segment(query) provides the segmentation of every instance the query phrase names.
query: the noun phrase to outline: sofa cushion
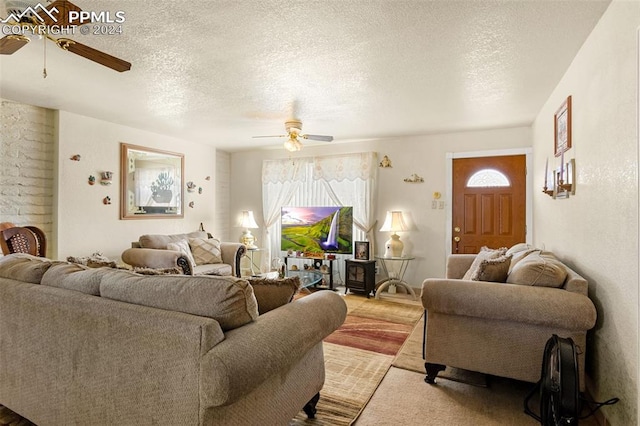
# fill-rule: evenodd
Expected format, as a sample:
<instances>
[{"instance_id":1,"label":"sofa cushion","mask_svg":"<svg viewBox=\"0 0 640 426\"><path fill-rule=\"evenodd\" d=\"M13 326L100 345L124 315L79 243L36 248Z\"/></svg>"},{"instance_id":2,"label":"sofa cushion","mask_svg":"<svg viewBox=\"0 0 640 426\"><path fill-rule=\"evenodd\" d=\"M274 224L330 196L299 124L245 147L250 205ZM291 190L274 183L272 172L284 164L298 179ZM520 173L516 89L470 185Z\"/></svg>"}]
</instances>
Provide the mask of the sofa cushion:
<instances>
[{"instance_id":1,"label":"sofa cushion","mask_svg":"<svg viewBox=\"0 0 640 426\"><path fill-rule=\"evenodd\" d=\"M462 279L465 280L471 280L472 275L476 274L483 260L494 259L499 257L505 255L507 249L505 248L493 249L483 246L480 251L476 256L469 269L464 275Z\"/></svg>"},{"instance_id":2,"label":"sofa cushion","mask_svg":"<svg viewBox=\"0 0 640 426\"><path fill-rule=\"evenodd\" d=\"M166 247L166 249L180 252L180 253L186 257L189 263L191 271L193 271L196 265L196 263L187 240L182 240L170 243Z\"/></svg>"},{"instance_id":3,"label":"sofa cushion","mask_svg":"<svg viewBox=\"0 0 640 426\"><path fill-rule=\"evenodd\" d=\"M74 263L59 263L51 266L44 274L42 278L41 284L44 285L78 291L96 296L100 296L100 282L104 274L109 272L111 268L92 268L87 266Z\"/></svg>"},{"instance_id":4,"label":"sofa cushion","mask_svg":"<svg viewBox=\"0 0 640 426\"><path fill-rule=\"evenodd\" d=\"M504 255L499 257L491 259L486 259L481 261L476 271L471 275L471 280L476 281L500 282L502 283L506 282L512 257L511 255Z\"/></svg>"},{"instance_id":5,"label":"sofa cushion","mask_svg":"<svg viewBox=\"0 0 640 426\"><path fill-rule=\"evenodd\" d=\"M150 235L152 234L142 235L139 239L140 248L166 249L168 244L171 243L183 240L187 240L190 238L207 238L207 233L203 231L197 231L189 233L182 234L164 235Z\"/></svg>"},{"instance_id":6,"label":"sofa cushion","mask_svg":"<svg viewBox=\"0 0 640 426\"><path fill-rule=\"evenodd\" d=\"M536 252L540 253L540 250L535 248L527 248L527 249L520 251L518 251L512 254L512 258L510 264L508 273L511 273L514 267L522 260L530 254Z\"/></svg>"},{"instance_id":7,"label":"sofa cushion","mask_svg":"<svg viewBox=\"0 0 640 426\"><path fill-rule=\"evenodd\" d=\"M236 328L255 320L258 316L258 306L252 288L246 280L230 277L198 276L175 275L143 276L129 271L117 270L111 270L103 278L100 285L100 296L107 298L136 304L212 318L216 320L224 331Z\"/></svg>"},{"instance_id":8,"label":"sofa cushion","mask_svg":"<svg viewBox=\"0 0 640 426\"><path fill-rule=\"evenodd\" d=\"M220 263L210 264L196 265L193 271L193 275L207 275L228 276L233 275L231 265Z\"/></svg>"},{"instance_id":9,"label":"sofa cushion","mask_svg":"<svg viewBox=\"0 0 640 426\"><path fill-rule=\"evenodd\" d=\"M563 287L567 274L566 267L557 259L551 255L543 255L538 251L529 254L515 265L507 278L507 283L535 286L551 287L558 288Z\"/></svg>"},{"instance_id":10,"label":"sofa cushion","mask_svg":"<svg viewBox=\"0 0 640 426\"><path fill-rule=\"evenodd\" d=\"M206 239L200 238L189 238L188 242L195 261L195 265L214 264L222 263L221 250L220 246L221 242L215 238Z\"/></svg>"},{"instance_id":11,"label":"sofa cushion","mask_svg":"<svg viewBox=\"0 0 640 426\"><path fill-rule=\"evenodd\" d=\"M293 297L299 289L301 284L298 276L290 277L271 279L267 278L254 277L247 279L252 286L258 305L258 310L260 315L292 301Z\"/></svg>"},{"instance_id":12,"label":"sofa cushion","mask_svg":"<svg viewBox=\"0 0 640 426\"><path fill-rule=\"evenodd\" d=\"M15 253L0 257L0 277L35 284L39 284L44 274L52 265L52 261L48 259L24 253Z\"/></svg>"}]
</instances>

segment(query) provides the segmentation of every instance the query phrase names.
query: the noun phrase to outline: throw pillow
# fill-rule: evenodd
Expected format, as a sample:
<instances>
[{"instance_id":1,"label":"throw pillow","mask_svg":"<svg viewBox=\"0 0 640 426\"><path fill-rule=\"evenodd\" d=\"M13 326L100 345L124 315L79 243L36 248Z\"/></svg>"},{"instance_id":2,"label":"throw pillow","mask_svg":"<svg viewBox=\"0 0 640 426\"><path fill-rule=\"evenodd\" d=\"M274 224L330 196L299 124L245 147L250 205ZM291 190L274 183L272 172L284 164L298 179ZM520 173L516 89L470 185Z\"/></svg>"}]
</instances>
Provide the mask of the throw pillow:
<instances>
[{"instance_id":1,"label":"throw pillow","mask_svg":"<svg viewBox=\"0 0 640 426\"><path fill-rule=\"evenodd\" d=\"M221 244L220 240L213 238L208 239L198 238L189 238L189 243L196 265L209 264L215 264L222 263L221 250L220 246Z\"/></svg>"},{"instance_id":2,"label":"throw pillow","mask_svg":"<svg viewBox=\"0 0 640 426\"><path fill-rule=\"evenodd\" d=\"M181 274L183 273L182 269L177 267L169 268L157 268L137 267L133 267L133 272L143 275L166 275Z\"/></svg>"},{"instance_id":3,"label":"throw pillow","mask_svg":"<svg viewBox=\"0 0 640 426\"><path fill-rule=\"evenodd\" d=\"M498 282L502 283L506 282L512 257L511 255L505 255L492 259L486 259L481 262L478 268L471 277L471 280L476 281L481 281Z\"/></svg>"},{"instance_id":4,"label":"throw pillow","mask_svg":"<svg viewBox=\"0 0 640 426\"><path fill-rule=\"evenodd\" d=\"M189 263L191 271L195 270L194 269L196 264L189 245L187 240L180 240L180 241L172 243L167 244L166 250L172 250L177 251L184 255L187 259Z\"/></svg>"},{"instance_id":5,"label":"throw pillow","mask_svg":"<svg viewBox=\"0 0 640 426\"><path fill-rule=\"evenodd\" d=\"M257 278L253 277L248 279L253 289L258 305L258 310L260 315L292 301L293 297L300 287L301 283L299 277L289 277L272 279L264 278Z\"/></svg>"},{"instance_id":6,"label":"throw pillow","mask_svg":"<svg viewBox=\"0 0 640 426\"><path fill-rule=\"evenodd\" d=\"M553 287L558 288L563 286L567 275L567 271L564 265L558 260L549 256L541 256L539 251L530 254L516 264L507 277L507 283L535 286Z\"/></svg>"},{"instance_id":7,"label":"throw pillow","mask_svg":"<svg viewBox=\"0 0 640 426\"><path fill-rule=\"evenodd\" d=\"M462 279L465 280L471 280L471 277L476 273L482 261L497 258L506 254L507 249L505 247L497 249L491 249L485 246L483 246L480 251L477 255L468 271L464 275Z\"/></svg>"}]
</instances>

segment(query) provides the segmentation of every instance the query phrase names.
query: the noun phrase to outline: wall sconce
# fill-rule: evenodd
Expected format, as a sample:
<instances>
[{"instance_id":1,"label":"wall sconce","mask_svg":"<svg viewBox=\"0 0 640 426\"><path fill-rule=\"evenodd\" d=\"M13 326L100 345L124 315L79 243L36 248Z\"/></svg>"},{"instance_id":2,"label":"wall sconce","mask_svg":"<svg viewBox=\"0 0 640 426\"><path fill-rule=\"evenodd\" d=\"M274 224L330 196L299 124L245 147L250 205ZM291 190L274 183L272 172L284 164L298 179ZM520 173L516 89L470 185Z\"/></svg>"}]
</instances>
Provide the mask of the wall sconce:
<instances>
[{"instance_id":1,"label":"wall sconce","mask_svg":"<svg viewBox=\"0 0 640 426\"><path fill-rule=\"evenodd\" d=\"M575 174L576 176L575 165L575 159L570 159L565 165L564 160L564 153L562 153L560 167L554 170L550 178L548 174L548 158L545 167L545 178L543 192L555 199L561 199L568 198L576 193ZM552 187L548 187L549 183L551 183Z\"/></svg>"},{"instance_id":2,"label":"wall sconce","mask_svg":"<svg viewBox=\"0 0 640 426\"><path fill-rule=\"evenodd\" d=\"M255 221L254 216L252 211L242 211L242 218L240 226L245 228L240 238L240 242L244 244L248 249L256 249L257 247L255 245L256 239L251 233L250 229L255 229L259 227Z\"/></svg>"}]
</instances>

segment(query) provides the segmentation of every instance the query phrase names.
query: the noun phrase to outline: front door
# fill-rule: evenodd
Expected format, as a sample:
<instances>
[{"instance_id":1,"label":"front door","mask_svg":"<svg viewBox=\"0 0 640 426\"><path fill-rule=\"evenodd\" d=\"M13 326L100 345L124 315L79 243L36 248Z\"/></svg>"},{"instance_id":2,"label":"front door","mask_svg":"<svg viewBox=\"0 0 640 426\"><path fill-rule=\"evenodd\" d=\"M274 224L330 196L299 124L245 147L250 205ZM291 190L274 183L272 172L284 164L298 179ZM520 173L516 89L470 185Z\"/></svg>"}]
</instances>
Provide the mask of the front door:
<instances>
[{"instance_id":1,"label":"front door","mask_svg":"<svg viewBox=\"0 0 640 426\"><path fill-rule=\"evenodd\" d=\"M510 247L517 243L525 242L526 234L526 155L520 155L453 159L452 253L478 253L483 245L491 248Z\"/></svg>"}]
</instances>

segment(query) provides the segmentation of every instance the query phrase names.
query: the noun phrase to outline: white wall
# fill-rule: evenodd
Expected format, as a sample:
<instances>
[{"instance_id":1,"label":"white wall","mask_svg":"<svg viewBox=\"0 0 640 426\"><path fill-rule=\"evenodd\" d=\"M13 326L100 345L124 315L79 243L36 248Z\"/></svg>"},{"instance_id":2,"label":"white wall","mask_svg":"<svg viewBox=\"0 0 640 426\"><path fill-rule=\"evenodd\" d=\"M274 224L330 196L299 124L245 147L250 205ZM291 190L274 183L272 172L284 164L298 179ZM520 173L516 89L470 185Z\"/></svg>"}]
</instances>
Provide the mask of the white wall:
<instances>
[{"instance_id":1,"label":"white wall","mask_svg":"<svg viewBox=\"0 0 640 426\"><path fill-rule=\"evenodd\" d=\"M602 409L612 425L637 425L638 323L638 143L637 133L638 55L637 34L640 23L640 2L614 0L589 37L535 120L533 131L535 178L534 205L534 243L554 252L589 280L589 292L598 312L597 324L588 341L587 372L595 383L594 396L600 400L616 396L622 398L618 404ZM572 96L573 147L565 158L575 158L577 174L577 191L575 196L565 200L554 200L541 193L545 160L549 157L550 163L560 164L553 157L553 114L568 95Z\"/></svg>"},{"instance_id":2,"label":"white wall","mask_svg":"<svg viewBox=\"0 0 640 426\"><path fill-rule=\"evenodd\" d=\"M435 190L442 193L442 200L446 199L445 164L446 153L530 147L531 136L529 127L514 128L397 138L364 142L327 144L311 146L307 144L296 156L309 157L342 153L372 151L377 152L380 161L385 154L391 157L393 168L378 168L377 230L381 227L387 210L401 210L407 213L414 227L411 231L399 234L405 245L405 253L416 257L408 269L405 278L413 287L418 288L426 277L444 277L445 261L446 209L431 209L432 194ZM241 210L253 210L261 228L255 235L263 231L261 171L263 159L287 158L288 152L283 149L232 153L231 158L231 173L232 191L230 208L231 226L231 235L240 235L242 231L235 222ZM377 233L374 254L384 254L384 244L390 233ZM425 183L405 183L404 179L415 173L424 178Z\"/></svg>"},{"instance_id":3,"label":"white wall","mask_svg":"<svg viewBox=\"0 0 640 426\"><path fill-rule=\"evenodd\" d=\"M212 147L115 124L59 110L57 117L58 150L57 154L58 174L55 189L56 196L54 230L58 240L52 256L63 260L68 256L87 256L97 251L114 260L119 259L121 253L142 234L161 233L181 233L197 230L202 221L206 230L214 234L222 230L214 229L216 225L216 150ZM119 220L120 190L120 142L177 152L185 154L185 182L192 181L204 190L202 194L185 192L184 219L147 219ZM101 171L114 171L113 185L109 186L99 185ZM92 186L87 183L89 175L96 176L97 183ZM71 161L70 156L81 154L81 161ZM110 196L112 205L103 205L103 199ZM190 200L195 202L194 208L187 207Z\"/></svg>"}]
</instances>

